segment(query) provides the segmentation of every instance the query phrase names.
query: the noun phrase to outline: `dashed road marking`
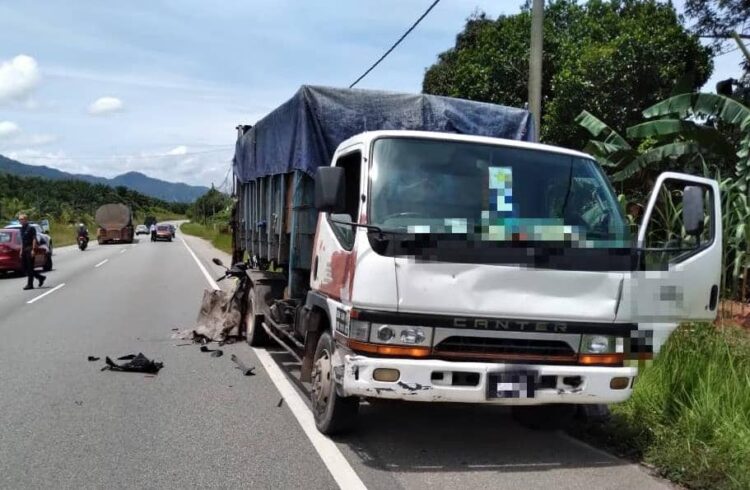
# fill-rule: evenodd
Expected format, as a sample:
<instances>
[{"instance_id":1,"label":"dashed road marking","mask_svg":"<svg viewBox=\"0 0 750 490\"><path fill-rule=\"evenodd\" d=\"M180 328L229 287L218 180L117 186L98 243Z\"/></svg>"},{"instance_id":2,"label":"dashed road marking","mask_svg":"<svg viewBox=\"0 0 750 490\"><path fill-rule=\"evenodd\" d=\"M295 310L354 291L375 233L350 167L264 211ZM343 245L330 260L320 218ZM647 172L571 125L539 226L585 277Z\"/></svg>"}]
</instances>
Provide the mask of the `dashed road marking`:
<instances>
[{"instance_id":1,"label":"dashed road marking","mask_svg":"<svg viewBox=\"0 0 750 490\"><path fill-rule=\"evenodd\" d=\"M103 265L108 262L109 259L105 259L94 266L97 268Z\"/></svg>"}]
</instances>

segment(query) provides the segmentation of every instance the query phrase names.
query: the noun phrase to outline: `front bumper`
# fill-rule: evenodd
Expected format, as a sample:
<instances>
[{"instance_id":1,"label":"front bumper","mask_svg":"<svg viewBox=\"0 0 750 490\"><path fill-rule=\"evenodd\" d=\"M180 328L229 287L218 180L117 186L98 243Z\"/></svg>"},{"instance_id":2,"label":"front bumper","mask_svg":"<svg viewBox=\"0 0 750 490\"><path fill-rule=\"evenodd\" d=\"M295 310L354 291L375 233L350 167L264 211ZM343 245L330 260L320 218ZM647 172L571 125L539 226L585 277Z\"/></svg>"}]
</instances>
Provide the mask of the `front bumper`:
<instances>
[{"instance_id":1,"label":"front bumper","mask_svg":"<svg viewBox=\"0 0 750 490\"><path fill-rule=\"evenodd\" d=\"M339 379L342 395L430 402L488 403L507 405L536 405L550 403L589 404L606 404L622 402L628 399L632 392L633 379L637 373L637 367L560 366L556 365L461 362L456 362L428 359L405 359L375 358L352 354L342 355L343 371ZM554 382L554 386L536 388L533 398L488 398L489 374L505 371L515 371L520 369L535 371L550 384ZM401 378L394 382L381 382L373 379L373 371L378 368L398 369ZM627 388L616 390L609 388L612 377L626 377L630 379ZM468 378L477 385L467 386L456 386L453 381ZM578 377L581 381L576 387L566 383Z\"/></svg>"}]
</instances>

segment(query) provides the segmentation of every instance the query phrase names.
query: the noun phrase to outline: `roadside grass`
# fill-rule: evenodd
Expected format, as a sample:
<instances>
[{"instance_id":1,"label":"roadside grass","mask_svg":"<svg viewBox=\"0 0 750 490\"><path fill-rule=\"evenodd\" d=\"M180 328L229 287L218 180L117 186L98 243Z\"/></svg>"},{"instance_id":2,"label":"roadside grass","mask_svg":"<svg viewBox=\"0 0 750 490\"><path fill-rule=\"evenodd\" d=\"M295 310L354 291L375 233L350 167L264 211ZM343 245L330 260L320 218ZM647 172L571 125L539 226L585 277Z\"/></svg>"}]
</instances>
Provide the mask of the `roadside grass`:
<instances>
[{"instance_id":1,"label":"roadside grass","mask_svg":"<svg viewBox=\"0 0 750 490\"><path fill-rule=\"evenodd\" d=\"M76 231L76 227L72 224L50 221L50 236L52 240L53 248L76 244L77 240Z\"/></svg>"},{"instance_id":2,"label":"roadside grass","mask_svg":"<svg viewBox=\"0 0 750 490\"><path fill-rule=\"evenodd\" d=\"M706 324L691 324L682 327L674 333L653 364L642 371L637 379L633 395L629 401L611 407L612 419L602 423L586 423L572 427L574 434L629 458L640 460L656 468L664 477L691 488L750 489L750 336L747 331L734 326L719 327Z\"/></svg>"},{"instance_id":3,"label":"roadside grass","mask_svg":"<svg viewBox=\"0 0 750 490\"><path fill-rule=\"evenodd\" d=\"M231 235L225 232L222 232L218 225L205 225L197 223L188 222L181 225L180 230L187 234L200 237L208 240L217 248L228 254L232 254L231 239Z\"/></svg>"}]
</instances>

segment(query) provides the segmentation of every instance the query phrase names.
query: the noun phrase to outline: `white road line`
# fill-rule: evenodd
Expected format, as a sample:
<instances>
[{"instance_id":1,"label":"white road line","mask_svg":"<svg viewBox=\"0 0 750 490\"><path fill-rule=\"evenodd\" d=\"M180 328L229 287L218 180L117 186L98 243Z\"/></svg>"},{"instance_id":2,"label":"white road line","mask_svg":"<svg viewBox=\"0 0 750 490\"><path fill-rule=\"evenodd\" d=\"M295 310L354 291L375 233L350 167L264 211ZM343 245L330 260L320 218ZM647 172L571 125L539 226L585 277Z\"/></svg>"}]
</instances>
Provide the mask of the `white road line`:
<instances>
[{"instance_id":1,"label":"white road line","mask_svg":"<svg viewBox=\"0 0 750 490\"><path fill-rule=\"evenodd\" d=\"M193 251L188 245L185 239L181 239L183 243L195 261L209 283L214 290L219 290L220 288L214 279L210 276L208 272L204 266Z\"/></svg>"},{"instance_id":2,"label":"white road line","mask_svg":"<svg viewBox=\"0 0 750 490\"><path fill-rule=\"evenodd\" d=\"M299 394L266 351L253 348L253 350L258 357L273 383L284 399L287 405L314 447L339 487L343 489L366 489L366 487L334 442L318 431L311 412ZM210 285L215 289L220 289L209 273L183 238L183 243L194 259Z\"/></svg>"},{"instance_id":3,"label":"white road line","mask_svg":"<svg viewBox=\"0 0 750 490\"><path fill-rule=\"evenodd\" d=\"M27 300L27 304L31 304L54 292L59 289L65 286L65 283L63 283L46 292L28 301Z\"/></svg>"},{"instance_id":4,"label":"white road line","mask_svg":"<svg viewBox=\"0 0 750 490\"><path fill-rule=\"evenodd\" d=\"M124 253L128 250L126 249L122 249L120 252L120 254Z\"/></svg>"},{"instance_id":5,"label":"white road line","mask_svg":"<svg viewBox=\"0 0 750 490\"><path fill-rule=\"evenodd\" d=\"M340 488L345 489L366 489L365 485L338 448L335 443L318 431L311 411L267 351L260 349L253 348L254 353L258 356L269 377L283 397L285 402L309 439Z\"/></svg>"},{"instance_id":6,"label":"white road line","mask_svg":"<svg viewBox=\"0 0 750 490\"><path fill-rule=\"evenodd\" d=\"M95 265L95 268L97 268L103 265L108 262L109 259L105 259L99 263Z\"/></svg>"}]
</instances>

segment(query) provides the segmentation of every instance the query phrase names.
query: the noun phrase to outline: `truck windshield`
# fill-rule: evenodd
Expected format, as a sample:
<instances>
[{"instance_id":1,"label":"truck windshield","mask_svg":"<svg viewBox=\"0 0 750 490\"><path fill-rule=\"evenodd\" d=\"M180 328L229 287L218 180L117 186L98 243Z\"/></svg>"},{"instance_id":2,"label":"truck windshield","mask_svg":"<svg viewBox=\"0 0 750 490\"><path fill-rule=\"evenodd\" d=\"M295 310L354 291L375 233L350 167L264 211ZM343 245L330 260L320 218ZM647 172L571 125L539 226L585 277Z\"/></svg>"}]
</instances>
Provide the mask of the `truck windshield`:
<instances>
[{"instance_id":1,"label":"truck windshield","mask_svg":"<svg viewBox=\"0 0 750 490\"><path fill-rule=\"evenodd\" d=\"M628 230L611 187L594 160L555 152L474 143L411 138L384 138L375 141L371 174L370 224L411 233L467 234L476 239L489 241L562 242L585 248L629 247Z\"/></svg>"}]
</instances>

